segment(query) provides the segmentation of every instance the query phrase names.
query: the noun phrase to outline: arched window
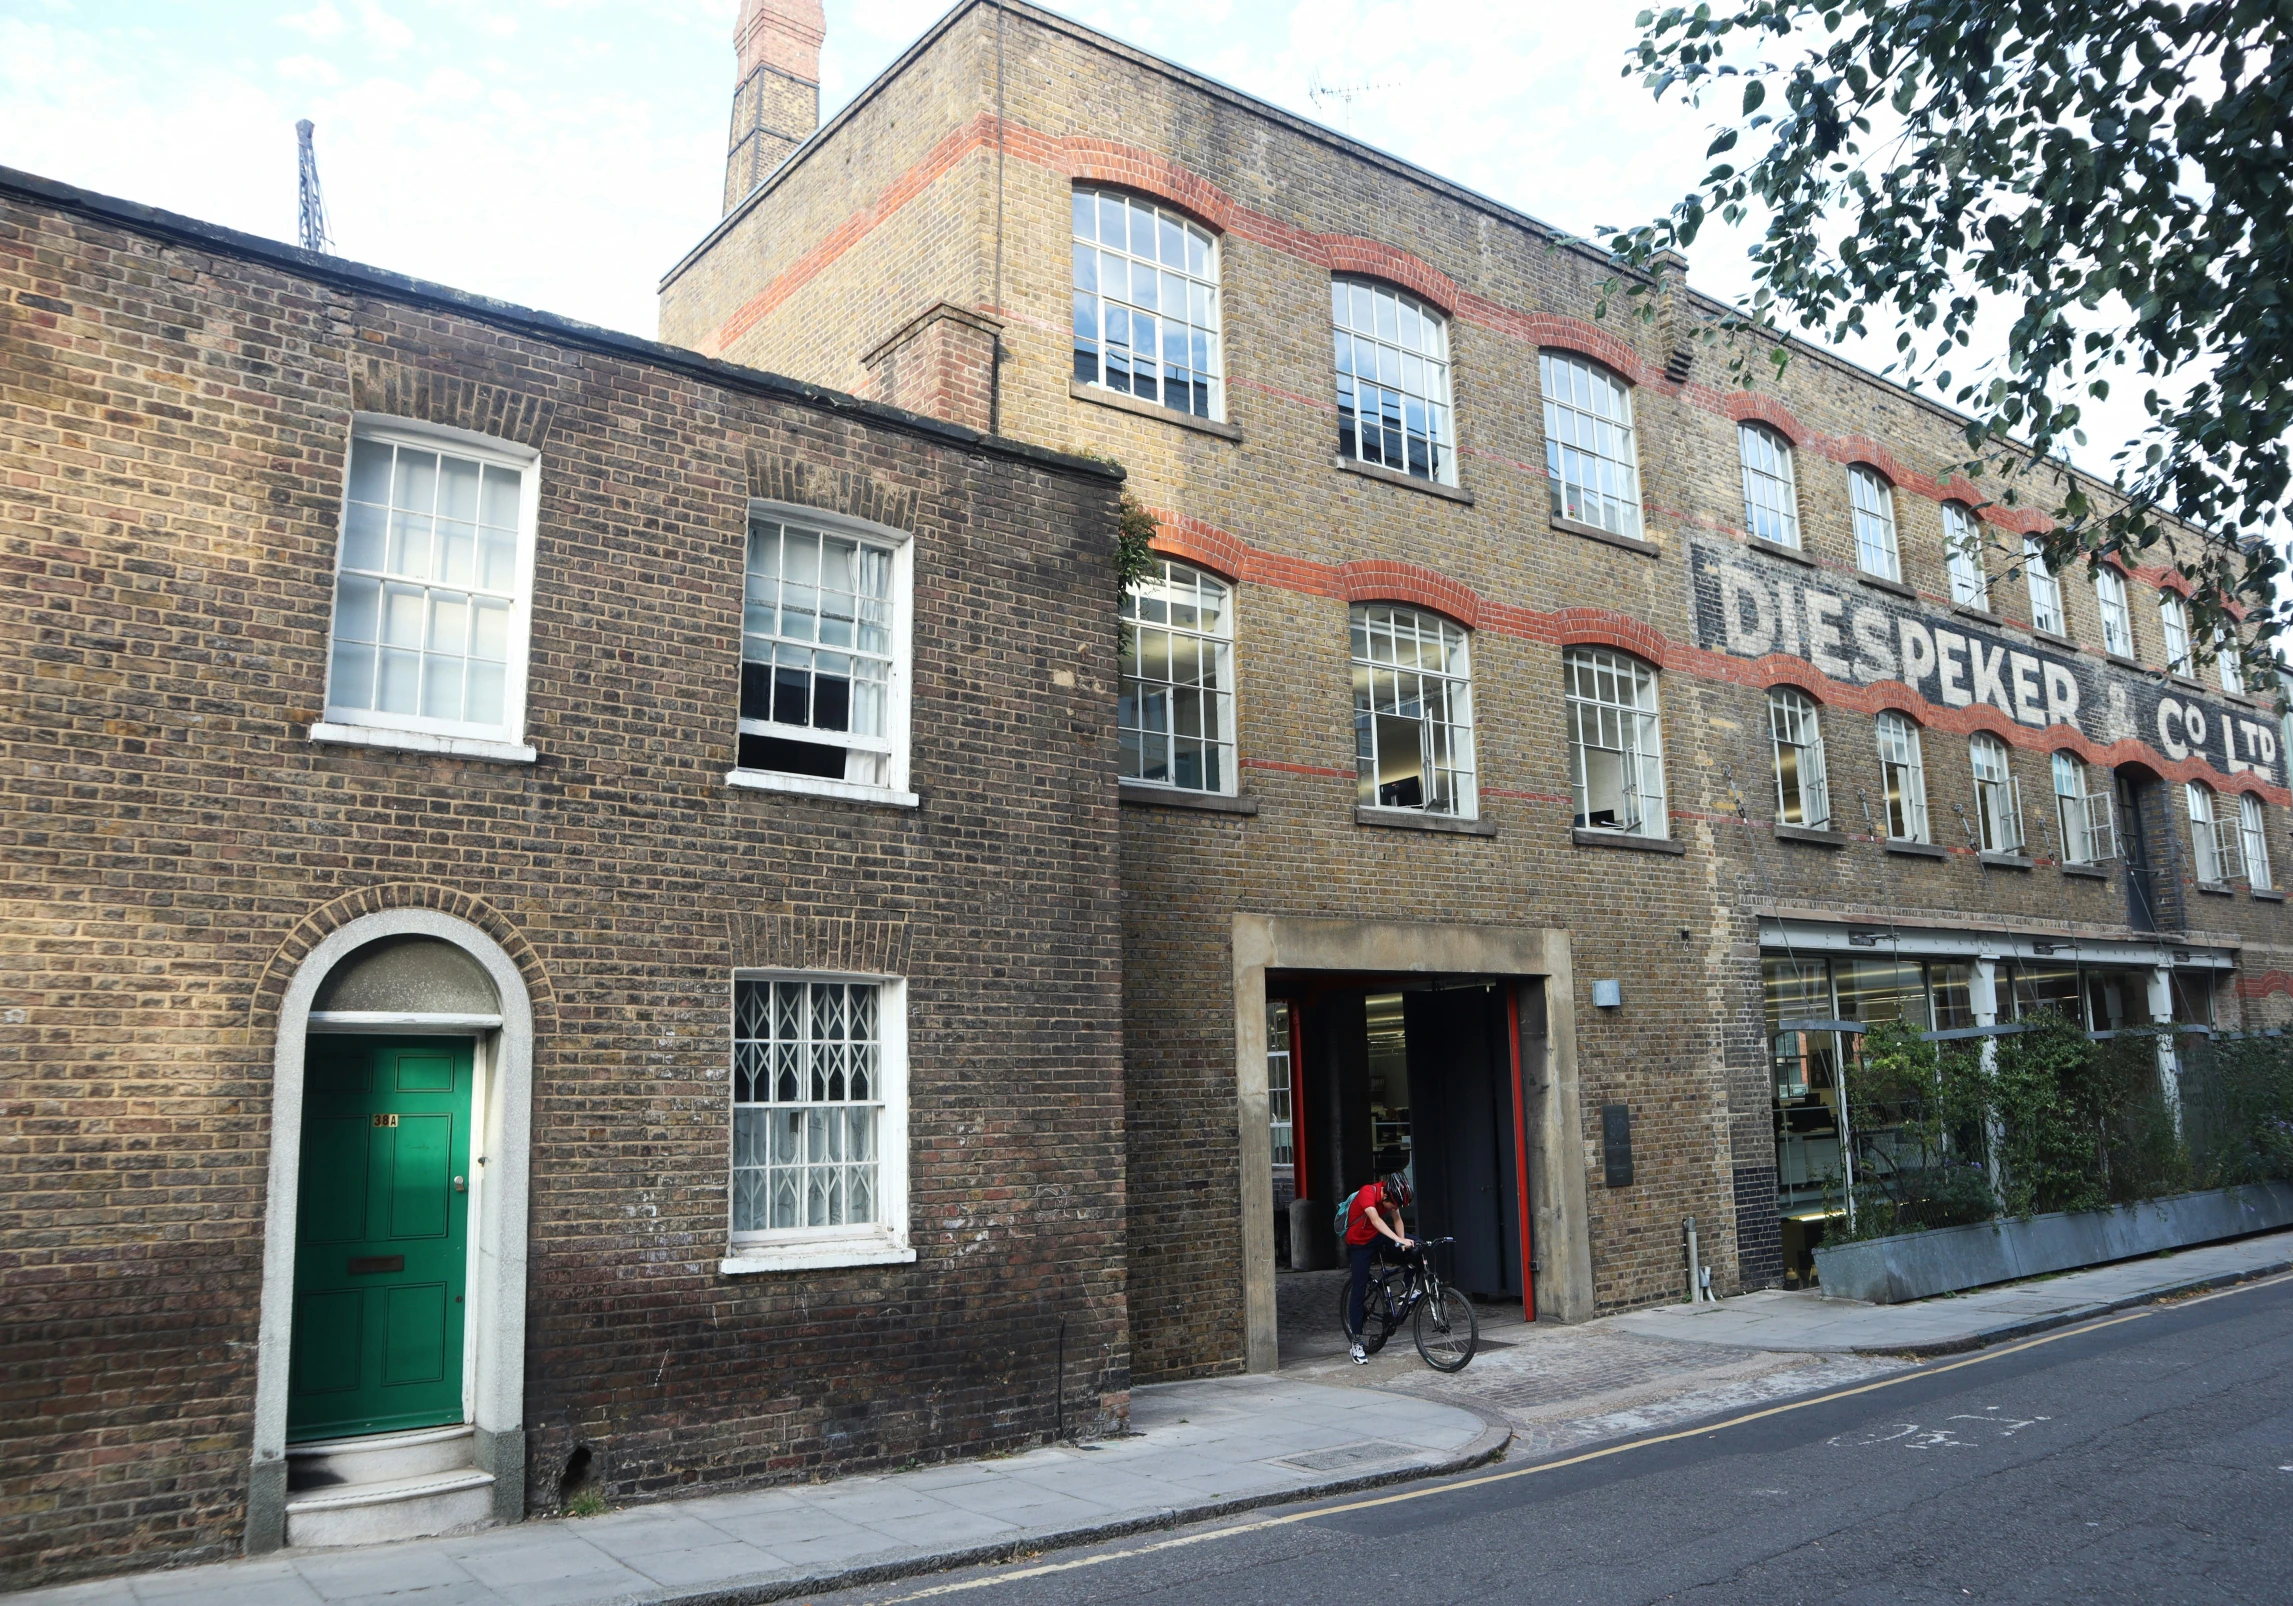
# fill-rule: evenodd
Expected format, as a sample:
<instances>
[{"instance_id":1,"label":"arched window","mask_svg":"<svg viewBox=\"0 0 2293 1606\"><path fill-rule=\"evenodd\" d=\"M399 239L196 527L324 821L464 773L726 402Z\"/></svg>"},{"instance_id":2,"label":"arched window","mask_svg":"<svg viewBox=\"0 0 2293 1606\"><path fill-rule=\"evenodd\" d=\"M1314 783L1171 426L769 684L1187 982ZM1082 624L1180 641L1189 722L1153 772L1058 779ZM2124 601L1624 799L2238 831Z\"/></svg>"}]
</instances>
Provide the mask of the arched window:
<instances>
[{"instance_id":1,"label":"arched window","mask_svg":"<svg viewBox=\"0 0 2293 1606\"><path fill-rule=\"evenodd\" d=\"M2095 572L2094 587L2105 652L2127 658L2134 657L2135 648L2124 578L2116 569L2105 566Z\"/></svg>"},{"instance_id":2,"label":"arched window","mask_svg":"<svg viewBox=\"0 0 2293 1606\"><path fill-rule=\"evenodd\" d=\"M1852 516L1858 567L1864 572L1895 582L1901 579L1899 550L1891 484L1875 469L1858 463L1848 469Z\"/></svg>"},{"instance_id":3,"label":"arched window","mask_svg":"<svg viewBox=\"0 0 2293 1606\"><path fill-rule=\"evenodd\" d=\"M1171 210L1119 192L1079 188L1073 194L1073 335L1075 380L1206 419L1224 418L1217 241L1203 228Z\"/></svg>"},{"instance_id":4,"label":"arched window","mask_svg":"<svg viewBox=\"0 0 2293 1606\"><path fill-rule=\"evenodd\" d=\"M2113 799L2108 786L2097 792L2090 789L2087 766L2068 750L2057 750L2051 758L2064 860L2074 864L2098 864L2115 856Z\"/></svg>"},{"instance_id":5,"label":"arched window","mask_svg":"<svg viewBox=\"0 0 2293 1606\"><path fill-rule=\"evenodd\" d=\"M1123 780L1228 795L1235 787L1231 595L1224 582L1186 565L1161 559L1124 597L1118 730Z\"/></svg>"},{"instance_id":6,"label":"arched window","mask_svg":"<svg viewBox=\"0 0 2293 1606\"><path fill-rule=\"evenodd\" d=\"M1337 278L1331 285L1339 423L1339 452L1342 457L1445 484L1456 484L1446 318L1418 299L1373 282Z\"/></svg>"},{"instance_id":7,"label":"arched window","mask_svg":"<svg viewBox=\"0 0 2293 1606\"><path fill-rule=\"evenodd\" d=\"M2033 628L2059 636L2067 636L2068 632L2059 583L2045 562L2036 536L2025 536L2023 566Z\"/></svg>"},{"instance_id":8,"label":"arched window","mask_svg":"<svg viewBox=\"0 0 2293 1606\"><path fill-rule=\"evenodd\" d=\"M1944 502L1941 509L1947 567L1953 603L1987 610L1989 606L1989 586L1982 553L1981 526L1971 510L1958 502Z\"/></svg>"},{"instance_id":9,"label":"arched window","mask_svg":"<svg viewBox=\"0 0 2293 1606\"><path fill-rule=\"evenodd\" d=\"M1976 797L1979 844L1983 852L2014 854L2022 852L2023 842L2018 784L2012 773L2006 745L1994 736L1978 732L1969 742Z\"/></svg>"},{"instance_id":10,"label":"arched window","mask_svg":"<svg viewBox=\"0 0 2293 1606\"><path fill-rule=\"evenodd\" d=\"M2251 793L2240 793L2239 800L2241 845L2244 872L2250 888L2257 891L2273 890L2273 879L2267 845L2265 808L2260 799Z\"/></svg>"},{"instance_id":11,"label":"arched window","mask_svg":"<svg viewBox=\"0 0 2293 1606\"><path fill-rule=\"evenodd\" d=\"M1359 803L1366 807L1409 809L1468 818L1477 816L1468 636L1461 628L1429 612L1392 604L1367 604L1350 610Z\"/></svg>"},{"instance_id":12,"label":"arched window","mask_svg":"<svg viewBox=\"0 0 2293 1606\"><path fill-rule=\"evenodd\" d=\"M1747 530L1752 536L1797 549L1800 537L1792 447L1780 433L1765 425L1746 422L1738 430Z\"/></svg>"},{"instance_id":13,"label":"arched window","mask_svg":"<svg viewBox=\"0 0 2293 1606\"><path fill-rule=\"evenodd\" d=\"M1565 699L1569 718L1574 825L1578 828L1660 838L1668 835L1655 670L1623 653L1596 647L1571 647L1564 652Z\"/></svg>"},{"instance_id":14,"label":"arched window","mask_svg":"<svg viewBox=\"0 0 2293 1606\"><path fill-rule=\"evenodd\" d=\"M1825 829L1830 822L1826 767L1817 706L1808 696L1794 689L1781 687L1770 689L1768 703L1778 794L1778 823L1812 829Z\"/></svg>"},{"instance_id":15,"label":"arched window","mask_svg":"<svg viewBox=\"0 0 2293 1606\"><path fill-rule=\"evenodd\" d=\"M2235 879L2238 873L2239 831L2235 825L2219 818L2216 795L2210 787L2200 782L2188 782L2185 789L2191 832L2194 864L2198 881L2211 885L2224 885Z\"/></svg>"},{"instance_id":16,"label":"arched window","mask_svg":"<svg viewBox=\"0 0 2293 1606\"><path fill-rule=\"evenodd\" d=\"M1904 715L1890 710L1881 712L1875 722L1887 819L1887 834L1891 839L1923 843L1929 839L1921 744L1918 727Z\"/></svg>"},{"instance_id":17,"label":"arched window","mask_svg":"<svg viewBox=\"0 0 2293 1606\"><path fill-rule=\"evenodd\" d=\"M1637 539L1643 530L1630 387L1607 369L1567 351L1549 350L1539 353L1550 490L1553 515Z\"/></svg>"},{"instance_id":18,"label":"arched window","mask_svg":"<svg viewBox=\"0 0 2293 1606\"><path fill-rule=\"evenodd\" d=\"M2193 666L2186 604L2180 596L2170 591L2160 593L2158 605L2166 665L2170 672L2186 676L2191 674Z\"/></svg>"}]
</instances>

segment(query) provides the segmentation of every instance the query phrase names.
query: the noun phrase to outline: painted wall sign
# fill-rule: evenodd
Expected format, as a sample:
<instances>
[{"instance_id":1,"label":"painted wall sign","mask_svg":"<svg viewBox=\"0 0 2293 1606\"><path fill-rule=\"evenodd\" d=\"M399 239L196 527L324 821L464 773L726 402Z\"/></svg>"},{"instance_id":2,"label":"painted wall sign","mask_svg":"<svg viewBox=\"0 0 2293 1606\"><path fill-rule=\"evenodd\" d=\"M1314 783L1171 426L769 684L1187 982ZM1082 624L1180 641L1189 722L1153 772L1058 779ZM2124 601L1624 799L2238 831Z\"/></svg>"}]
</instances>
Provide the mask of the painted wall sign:
<instances>
[{"instance_id":1,"label":"painted wall sign","mask_svg":"<svg viewBox=\"0 0 2293 1606\"><path fill-rule=\"evenodd\" d=\"M1952 709L1986 704L2034 730L2066 724L2104 746L2131 738L2177 762L2194 758L2227 775L2252 773L2270 785L2280 784L2278 739L2273 717L2137 674L2108 668L2088 656L2051 651L1959 616L1882 596L1851 583L1839 587L1814 574L1732 544L1691 542L1697 638L1704 649L1748 660L1776 653L1800 659L1830 679L1856 685L1901 681L1929 703Z\"/></svg>"}]
</instances>

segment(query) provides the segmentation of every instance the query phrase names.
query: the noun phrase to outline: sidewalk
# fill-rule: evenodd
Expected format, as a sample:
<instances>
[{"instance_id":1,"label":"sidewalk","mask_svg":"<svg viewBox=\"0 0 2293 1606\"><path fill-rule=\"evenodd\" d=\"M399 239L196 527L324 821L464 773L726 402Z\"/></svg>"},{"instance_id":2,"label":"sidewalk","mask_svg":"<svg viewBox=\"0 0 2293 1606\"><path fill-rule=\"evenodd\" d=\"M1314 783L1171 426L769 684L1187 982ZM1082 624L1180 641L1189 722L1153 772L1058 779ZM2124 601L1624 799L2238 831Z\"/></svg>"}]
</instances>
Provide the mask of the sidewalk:
<instances>
[{"instance_id":1,"label":"sidewalk","mask_svg":"<svg viewBox=\"0 0 2293 1606\"><path fill-rule=\"evenodd\" d=\"M480 1533L347 1550L284 1551L259 1559L134 1575L7 1596L9 1606L95 1602L177 1606L572 1606L731 1598L762 1602L952 1567L1482 1464L1502 1453L1511 1431L1459 1405L1259 1375L1144 1387L1133 1392L1133 1432L1127 1437L885 1475L678 1499L576 1520L546 1519Z\"/></svg>"},{"instance_id":2,"label":"sidewalk","mask_svg":"<svg viewBox=\"0 0 2293 1606\"><path fill-rule=\"evenodd\" d=\"M2280 1232L2077 1272L1898 1305L1877 1305L1825 1298L1813 1291L1764 1291L1704 1306L1666 1306L1612 1318L1619 1327L1647 1337L1752 1350L1815 1354L1934 1355L1972 1349L2179 1294L2293 1269L2293 1232Z\"/></svg>"}]
</instances>

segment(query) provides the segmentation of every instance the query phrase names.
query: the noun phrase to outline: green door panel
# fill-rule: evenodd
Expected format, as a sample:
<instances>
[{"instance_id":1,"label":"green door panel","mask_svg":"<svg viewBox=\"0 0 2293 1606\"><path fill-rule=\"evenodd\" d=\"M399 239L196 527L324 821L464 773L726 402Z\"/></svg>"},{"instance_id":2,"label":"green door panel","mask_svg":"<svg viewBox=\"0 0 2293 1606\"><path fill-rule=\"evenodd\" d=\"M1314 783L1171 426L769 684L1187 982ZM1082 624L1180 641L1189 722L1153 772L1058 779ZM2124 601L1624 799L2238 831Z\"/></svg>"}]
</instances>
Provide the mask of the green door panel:
<instances>
[{"instance_id":1,"label":"green door panel","mask_svg":"<svg viewBox=\"0 0 2293 1606\"><path fill-rule=\"evenodd\" d=\"M288 1428L290 1442L401 1430L461 1421L469 1194L457 1184L469 1175L474 1056L467 1040L321 1036L312 1038L306 1070Z\"/></svg>"}]
</instances>

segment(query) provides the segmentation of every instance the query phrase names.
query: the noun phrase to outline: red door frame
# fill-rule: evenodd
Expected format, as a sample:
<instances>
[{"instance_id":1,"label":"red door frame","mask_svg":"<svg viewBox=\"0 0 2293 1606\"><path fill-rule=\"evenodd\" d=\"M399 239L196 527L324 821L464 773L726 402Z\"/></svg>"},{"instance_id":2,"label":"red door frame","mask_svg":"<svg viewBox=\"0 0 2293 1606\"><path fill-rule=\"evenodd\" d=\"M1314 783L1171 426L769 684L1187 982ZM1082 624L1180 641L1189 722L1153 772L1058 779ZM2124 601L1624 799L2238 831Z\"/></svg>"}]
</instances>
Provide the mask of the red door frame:
<instances>
[{"instance_id":1,"label":"red door frame","mask_svg":"<svg viewBox=\"0 0 2293 1606\"><path fill-rule=\"evenodd\" d=\"M1515 1138L1515 1169L1524 1321L1532 1323L1536 1320L1535 1294L1533 1278L1533 1235L1529 1202L1526 1128L1520 1021L1521 988L1509 988L1507 1019L1511 1063Z\"/></svg>"}]
</instances>

